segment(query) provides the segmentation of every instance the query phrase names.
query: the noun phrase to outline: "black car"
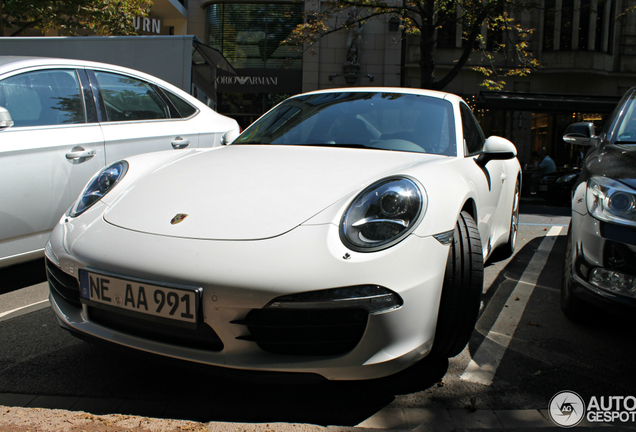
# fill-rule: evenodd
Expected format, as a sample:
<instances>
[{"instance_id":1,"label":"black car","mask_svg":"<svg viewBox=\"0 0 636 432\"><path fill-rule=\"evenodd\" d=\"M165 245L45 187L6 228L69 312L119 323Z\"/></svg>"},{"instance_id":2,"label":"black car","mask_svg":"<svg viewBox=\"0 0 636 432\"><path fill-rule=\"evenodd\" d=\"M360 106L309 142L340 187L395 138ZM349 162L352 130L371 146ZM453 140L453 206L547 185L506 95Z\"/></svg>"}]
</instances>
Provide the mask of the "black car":
<instances>
[{"instance_id":1,"label":"black car","mask_svg":"<svg viewBox=\"0 0 636 432\"><path fill-rule=\"evenodd\" d=\"M569 206L572 198L572 188L582 171L578 168L566 168L542 176L539 182L539 191L538 196L544 199L549 205Z\"/></svg>"},{"instance_id":2,"label":"black car","mask_svg":"<svg viewBox=\"0 0 636 432\"><path fill-rule=\"evenodd\" d=\"M586 317L591 305L608 308L613 312L625 312L632 315L636 312L636 87L632 87L624 96L599 135L595 136L593 123L577 123L567 127L563 140L572 144L592 146L586 156L581 173L573 187L571 224L569 228L564 277L561 292L561 309L570 319L581 319Z\"/></svg>"}]
</instances>

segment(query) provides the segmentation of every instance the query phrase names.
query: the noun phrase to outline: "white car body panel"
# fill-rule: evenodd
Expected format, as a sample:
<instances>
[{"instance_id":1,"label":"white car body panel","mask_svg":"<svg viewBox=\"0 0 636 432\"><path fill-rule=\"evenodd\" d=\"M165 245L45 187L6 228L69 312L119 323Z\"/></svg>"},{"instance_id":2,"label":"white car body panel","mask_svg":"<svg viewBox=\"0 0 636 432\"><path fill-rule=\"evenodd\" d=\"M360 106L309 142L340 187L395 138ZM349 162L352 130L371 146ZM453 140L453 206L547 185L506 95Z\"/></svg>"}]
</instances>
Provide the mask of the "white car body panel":
<instances>
[{"instance_id":1,"label":"white car body panel","mask_svg":"<svg viewBox=\"0 0 636 432\"><path fill-rule=\"evenodd\" d=\"M273 372L297 372L315 374L334 380L379 378L401 371L431 353L450 246L436 237L454 231L461 211L474 212L484 259L508 240L515 187L521 176L517 159L490 160L483 170L476 162L477 156L447 156L408 152L344 148L235 144L221 148L155 153L127 158L128 172L107 195L78 217L63 217L52 233L47 258L67 276L74 280L82 270L143 281L201 288L201 319L216 332L224 347L218 351L176 346L115 330L91 320L91 305L71 306L52 291L50 301L62 328L151 353L230 369ZM345 354L298 356L264 351L246 339L247 328L240 323L251 311L260 310L281 296L366 284L383 286L400 296L404 303L395 310L369 315L364 333L355 348ZM419 185L428 206L416 227L398 243L376 252L358 252L346 246L340 236L341 219L359 193L379 180L394 176L407 178ZM460 99L452 95L408 89L381 89L444 97L458 104ZM178 224L171 219L180 213L189 215ZM507 141L500 148L511 154L514 147ZM458 142L462 139L461 124L456 129Z\"/></svg>"},{"instance_id":2,"label":"white car body panel","mask_svg":"<svg viewBox=\"0 0 636 432\"><path fill-rule=\"evenodd\" d=\"M166 121L157 120L126 122L102 123L101 125L107 150L107 165L131 156L155 151L174 150L171 143L180 140L190 141L184 148L199 148L199 136L198 131L193 122L179 119L174 119ZM209 145L214 143L210 140Z\"/></svg>"},{"instance_id":3,"label":"white car body panel","mask_svg":"<svg viewBox=\"0 0 636 432\"><path fill-rule=\"evenodd\" d=\"M103 122L47 126L11 127L0 130L0 168L8 180L0 192L2 223L0 227L0 268L41 257L48 237L57 220L70 206L91 176L105 165L135 154L173 149L172 142L179 142L180 138L190 141L187 148L220 146L222 134L229 130L239 129L236 121L214 112L201 102L172 85L150 75L126 68L94 62L64 59L25 57L0 57L0 83L7 78L29 72L65 69L90 69L122 74L152 83L180 97L196 108L197 112L189 118L115 123ZM75 148L96 152L92 157L70 160L65 155Z\"/></svg>"},{"instance_id":4,"label":"white car body panel","mask_svg":"<svg viewBox=\"0 0 636 432\"><path fill-rule=\"evenodd\" d=\"M0 212L0 264L18 262L25 258L24 254L33 251L40 256L52 228L81 191L86 181L97 171L105 165L105 159L101 129L98 124L86 124L79 127L57 126L8 129L0 132L0 163L4 179L0 194L1 207ZM95 152L95 156L74 162L64 156L77 146Z\"/></svg>"}]
</instances>

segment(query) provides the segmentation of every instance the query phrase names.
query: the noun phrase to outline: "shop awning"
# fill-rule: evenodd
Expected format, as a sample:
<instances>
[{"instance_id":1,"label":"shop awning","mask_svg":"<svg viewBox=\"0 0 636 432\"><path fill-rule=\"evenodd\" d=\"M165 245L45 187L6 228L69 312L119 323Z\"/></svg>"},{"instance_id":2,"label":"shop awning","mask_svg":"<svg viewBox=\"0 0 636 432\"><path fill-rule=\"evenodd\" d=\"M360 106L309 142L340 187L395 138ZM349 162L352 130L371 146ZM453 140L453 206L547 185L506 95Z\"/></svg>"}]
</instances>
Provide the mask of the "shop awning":
<instances>
[{"instance_id":1,"label":"shop awning","mask_svg":"<svg viewBox=\"0 0 636 432\"><path fill-rule=\"evenodd\" d=\"M620 100L621 96L601 96L531 93L523 93L488 91L481 91L475 103L476 109L499 109L519 111L546 112L576 112L599 113L611 113L614 109Z\"/></svg>"},{"instance_id":2,"label":"shop awning","mask_svg":"<svg viewBox=\"0 0 636 432\"><path fill-rule=\"evenodd\" d=\"M200 42L196 36L193 41L192 66L192 83L207 95L216 104L217 99L216 94L216 85L217 71L222 70L227 75L236 76L237 72L221 52Z\"/></svg>"},{"instance_id":3,"label":"shop awning","mask_svg":"<svg viewBox=\"0 0 636 432\"><path fill-rule=\"evenodd\" d=\"M221 52L209 46L202 43L195 37L193 41L193 64L198 65L206 64L228 72L231 75L237 75L236 71L229 62L223 55Z\"/></svg>"}]
</instances>

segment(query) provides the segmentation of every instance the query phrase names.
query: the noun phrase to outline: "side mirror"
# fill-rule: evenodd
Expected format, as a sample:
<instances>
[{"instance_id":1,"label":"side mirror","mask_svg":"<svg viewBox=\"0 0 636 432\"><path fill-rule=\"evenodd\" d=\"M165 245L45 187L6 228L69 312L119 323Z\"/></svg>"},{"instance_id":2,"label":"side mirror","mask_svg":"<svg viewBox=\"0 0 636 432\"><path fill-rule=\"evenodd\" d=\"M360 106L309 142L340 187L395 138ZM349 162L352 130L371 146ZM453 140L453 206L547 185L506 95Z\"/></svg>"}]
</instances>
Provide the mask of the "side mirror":
<instances>
[{"instance_id":1,"label":"side mirror","mask_svg":"<svg viewBox=\"0 0 636 432\"><path fill-rule=\"evenodd\" d=\"M485 141L482 153L479 156L476 160L476 163L483 168L490 160L506 160L515 158L517 155L517 150L513 143L506 139L498 136L491 136Z\"/></svg>"},{"instance_id":2,"label":"side mirror","mask_svg":"<svg viewBox=\"0 0 636 432\"><path fill-rule=\"evenodd\" d=\"M228 145L232 143L240 134L240 130L236 129L232 129L228 131L222 136L221 143L221 145Z\"/></svg>"},{"instance_id":3,"label":"side mirror","mask_svg":"<svg viewBox=\"0 0 636 432\"><path fill-rule=\"evenodd\" d=\"M595 135L595 130L593 122L578 122L580 123L575 123L567 127L562 138L566 143L585 146L597 146L600 142L600 138Z\"/></svg>"},{"instance_id":4,"label":"side mirror","mask_svg":"<svg viewBox=\"0 0 636 432\"><path fill-rule=\"evenodd\" d=\"M6 108L2 107L0 107L0 129L3 129L8 128L14 125L14 121L13 121L9 112Z\"/></svg>"}]
</instances>

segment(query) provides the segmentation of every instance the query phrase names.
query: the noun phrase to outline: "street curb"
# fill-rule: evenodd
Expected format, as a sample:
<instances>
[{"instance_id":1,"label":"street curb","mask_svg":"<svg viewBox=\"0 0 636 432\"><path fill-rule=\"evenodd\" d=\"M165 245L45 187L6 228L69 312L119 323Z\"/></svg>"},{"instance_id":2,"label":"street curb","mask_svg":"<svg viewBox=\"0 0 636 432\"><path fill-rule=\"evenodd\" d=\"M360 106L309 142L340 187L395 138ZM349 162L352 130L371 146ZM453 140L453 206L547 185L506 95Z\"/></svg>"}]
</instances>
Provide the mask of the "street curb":
<instances>
[{"instance_id":1,"label":"street curb","mask_svg":"<svg viewBox=\"0 0 636 432\"><path fill-rule=\"evenodd\" d=\"M306 424L280 423L239 423L215 421L166 402L141 401L120 399L71 396L43 396L24 394L0 393L0 430L5 431L5 425L19 426L7 414L20 418L23 427L28 425L27 421L32 417L29 413L49 419L51 425L52 419L66 418L64 425L75 425L79 422L117 424L118 430L138 430L141 424L151 428L146 430L157 430L168 431L187 430L223 432L278 431L308 432L333 431L379 431L383 430L423 432L431 431L440 432L492 430L497 431L522 430L527 431L564 431L550 420L547 410L534 409L522 410L485 410L409 408L385 408L357 425L351 426L325 426ZM615 430L636 431L636 422L616 425L584 423L575 429L596 430L605 430L613 425ZM155 429L150 426L157 422L170 428ZM61 432L65 429L47 429L40 425L42 431ZM186 422L193 429L183 429Z\"/></svg>"}]
</instances>

